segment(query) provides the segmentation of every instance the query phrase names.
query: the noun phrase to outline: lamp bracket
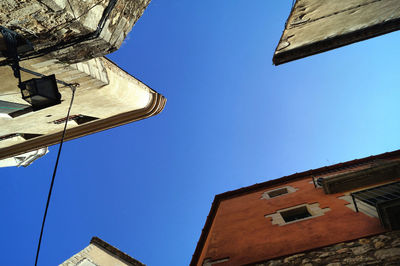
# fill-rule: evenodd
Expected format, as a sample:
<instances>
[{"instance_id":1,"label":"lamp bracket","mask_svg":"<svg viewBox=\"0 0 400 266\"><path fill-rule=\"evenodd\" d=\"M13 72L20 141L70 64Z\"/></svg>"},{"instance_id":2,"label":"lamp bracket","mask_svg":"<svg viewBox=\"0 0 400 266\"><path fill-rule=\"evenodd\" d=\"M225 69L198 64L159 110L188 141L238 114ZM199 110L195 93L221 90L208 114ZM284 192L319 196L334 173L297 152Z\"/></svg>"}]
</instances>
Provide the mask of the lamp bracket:
<instances>
[{"instance_id":1,"label":"lamp bracket","mask_svg":"<svg viewBox=\"0 0 400 266\"><path fill-rule=\"evenodd\" d=\"M56 79L56 82L62 85L70 87L74 92L76 88L77 87L81 85L78 83L68 83L61 80ZM46 75L30 70L22 67L20 67L20 70L27 73L40 77L45 77Z\"/></svg>"}]
</instances>

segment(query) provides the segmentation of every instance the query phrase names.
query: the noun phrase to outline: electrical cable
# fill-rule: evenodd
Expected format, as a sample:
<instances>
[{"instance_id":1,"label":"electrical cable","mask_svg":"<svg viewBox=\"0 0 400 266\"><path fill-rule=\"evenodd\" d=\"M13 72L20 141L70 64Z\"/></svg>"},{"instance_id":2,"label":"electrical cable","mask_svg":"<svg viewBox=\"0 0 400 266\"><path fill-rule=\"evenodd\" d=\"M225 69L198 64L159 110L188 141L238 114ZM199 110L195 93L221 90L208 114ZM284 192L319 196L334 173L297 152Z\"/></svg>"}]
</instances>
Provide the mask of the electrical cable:
<instances>
[{"instance_id":1,"label":"electrical cable","mask_svg":"<svg viewBox=\"0 0 400 266\"><path fill-rule=\"evenodd\" d=\"M76 16L71 4L69 0L67 0L68 3L72 12L75 19L76 19Z\"/></svg>"},{"instance_id":2,"label":"electrical cable","mask_svg":"<svg viewBox=\"0 0 400 266\"><path fill-rule=\"evenodd\" d=\"M41 230L37 248L37 250L35 262L35 266L37 266L41 244L46 218L51 196L55 178L58 165L62 147L67 127L68 119L67 119L66 119L62 136L60 143L56 161L53 173L49 191L45 210L42 222ZM70 86L72 90L72 95L70 104L67 115L67 118L70 116L70 113L74 98L75 95L76 85L72 84Z\"/></svg>"}]
</instances>

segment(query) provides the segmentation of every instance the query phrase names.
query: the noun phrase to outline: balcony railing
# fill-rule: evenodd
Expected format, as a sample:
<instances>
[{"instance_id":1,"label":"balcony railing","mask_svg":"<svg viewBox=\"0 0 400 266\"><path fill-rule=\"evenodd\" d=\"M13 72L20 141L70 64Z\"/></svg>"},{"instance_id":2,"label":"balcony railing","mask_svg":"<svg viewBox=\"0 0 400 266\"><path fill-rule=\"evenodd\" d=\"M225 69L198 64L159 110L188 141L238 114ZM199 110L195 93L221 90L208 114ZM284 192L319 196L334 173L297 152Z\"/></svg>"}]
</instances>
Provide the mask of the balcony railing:
<instances>
[{"instance_id":1,"label":"balcony railing","mask_svg":"<svg viewBox=\"0 0 400 266\"><path fill-rule=\"evenodd\" d=\"M368 165L361 166L360 168L349 169L343 173L335 173L321 177L317 178L313 177L314 185L317 187L323 187L325 194L330 194L344 192L354 190L361 187L364 187L392 180L394 180L400 176L400 161L377 161Z\"/></svg>"},{"instance_id":2,"label":"balcony railing","mask_svg":"<svg viewBox=\"0 0 400 266\"><path fill-rule=\"evenodd\" d=\"M351 193L351 195L356 212L362 211L372 216L380 217L379 218L382 224L386 229L391 230L395 230L400 229L400 181L391 183L371 188L356 192Z\"/></svg>"}]
</instances>

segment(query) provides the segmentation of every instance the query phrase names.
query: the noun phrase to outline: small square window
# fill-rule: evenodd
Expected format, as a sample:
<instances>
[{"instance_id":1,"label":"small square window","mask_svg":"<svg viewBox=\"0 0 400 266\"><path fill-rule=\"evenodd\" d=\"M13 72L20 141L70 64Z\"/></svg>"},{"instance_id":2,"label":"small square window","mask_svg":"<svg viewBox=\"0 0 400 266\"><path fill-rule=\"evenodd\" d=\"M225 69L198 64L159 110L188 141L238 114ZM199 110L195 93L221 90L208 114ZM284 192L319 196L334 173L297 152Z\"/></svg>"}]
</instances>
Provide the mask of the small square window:
<instances>
[{"instance_id":1,"label":"small square window","mask_svg":"<svg viewBox=\"0 0 400 266\"><path fill-rule=\"evenodd\" d=\"M78 125L79 125L95 120L99 119L98 118L84 115L80 114L78 115L72 115L67 118L68 117L66 117L56 120L50 122L48 123L59 124L63 124L68 118L68 121L73 121Z\"/></svg>"},{"instance_id":2,"label":"small square window","mask_svg":"<svg viewBox=\"0 0 400 266\"><path fill-rule=\"evenodd\" d=\"M263 192L261 196L261 199L266 199L266 200L278 197L284 195L292 193L297 191L298 189L291 186L286 186L282 187L276 188Z\"/></svg>"},{"instance_id":3,"label":"small square window","mask_svg":"<svg viewBox=\"0 0 400 266\"><path fill-rule=\"evenodd\" d=\"M289 193L288 192L287 188L285 187L286 188L282 188L272 191L268 192L269 197L271 198L279 196L285 194Z\"/></svg>"},{"instance_id":4,"label":"small square window","mask_svg":"<svg viewBox=\"0 0 400 266\"><path fill-rule=\"evenodd\" d=\"M286 223L298 220L301 220L312 216L308 210L306 206L301 206L301 207L293 209L287 211L281 212L280 213L282 217Z\"/></svg>"}]
</instances>

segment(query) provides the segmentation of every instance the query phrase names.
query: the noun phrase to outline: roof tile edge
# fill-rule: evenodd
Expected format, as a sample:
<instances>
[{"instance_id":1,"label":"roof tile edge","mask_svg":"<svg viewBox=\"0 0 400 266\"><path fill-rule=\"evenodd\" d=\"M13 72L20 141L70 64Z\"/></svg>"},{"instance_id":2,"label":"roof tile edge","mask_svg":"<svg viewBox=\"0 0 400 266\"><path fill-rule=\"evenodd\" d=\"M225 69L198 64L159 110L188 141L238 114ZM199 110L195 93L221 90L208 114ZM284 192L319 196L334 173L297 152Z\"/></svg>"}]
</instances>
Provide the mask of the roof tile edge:
<instances>
[{"instance_id":1,"label":"roof tile edge","mask_svg":"<svg viewBox=\"0 0 400 266\"><path fill-rule=\"evenodd\" d=\"M166 98L160 94L152 91L152 98L148 106L139 110L130 111L106 118L93 121L73 128L67 129L65 137L65 141L88 135L129 123L151 117L161 113L165 106L166 102ZM62 131L55 133L34 138L25 142L0 149L0 159L2 159L14 156L37 149L54 145L60 142L62 134Z\"/></svg>"}]
</instances>

